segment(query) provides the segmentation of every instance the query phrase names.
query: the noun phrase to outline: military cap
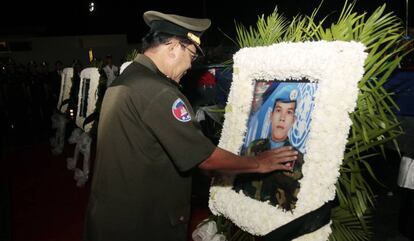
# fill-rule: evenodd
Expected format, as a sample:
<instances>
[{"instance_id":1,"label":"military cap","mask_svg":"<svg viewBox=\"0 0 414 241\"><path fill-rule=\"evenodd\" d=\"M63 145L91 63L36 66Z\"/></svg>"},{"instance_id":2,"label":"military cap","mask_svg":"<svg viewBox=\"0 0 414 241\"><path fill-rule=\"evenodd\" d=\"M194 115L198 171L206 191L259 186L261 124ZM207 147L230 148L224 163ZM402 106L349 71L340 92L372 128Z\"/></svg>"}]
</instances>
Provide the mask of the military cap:
<instances>
[{"instance_id":1,"label":"military cap","mask_svg":"<svg viewBox=\"0 0 414 241\"><path fill-rule=\"evenodd\" d=\"M203 32L209 28L211 24L210 19L193 18L170 14L165 14L160 12L154 11L148 11L143 14L143 18L145 22L151 29L151 31L157 31L174 35L186 38L193 42L196 47L203 53L200 47L201 43L200 38Z\"/></svg>"}]
</instances>

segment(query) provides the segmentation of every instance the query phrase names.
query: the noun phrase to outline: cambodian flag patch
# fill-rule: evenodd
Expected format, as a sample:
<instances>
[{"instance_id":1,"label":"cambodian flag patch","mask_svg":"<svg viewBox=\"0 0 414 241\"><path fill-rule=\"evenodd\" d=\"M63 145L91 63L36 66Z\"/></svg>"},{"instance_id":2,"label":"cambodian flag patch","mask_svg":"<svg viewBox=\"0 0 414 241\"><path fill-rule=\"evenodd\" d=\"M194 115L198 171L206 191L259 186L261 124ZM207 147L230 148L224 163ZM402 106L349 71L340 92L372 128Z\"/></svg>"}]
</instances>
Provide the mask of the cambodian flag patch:
<instances>
[{"instance_id":1,"label":"cambodian flag patch","mask_svg":"<svg viewBox=\"0 0 414 241\"><path fill-rule=\"evenodd\" d=\"M179 98L173 103L172 108L172 113L174 117L178 120L182 122L187 122L191 120L191 116L187 109L187 108L185 104L182 99Z\"/></svg>"}]
</instances>

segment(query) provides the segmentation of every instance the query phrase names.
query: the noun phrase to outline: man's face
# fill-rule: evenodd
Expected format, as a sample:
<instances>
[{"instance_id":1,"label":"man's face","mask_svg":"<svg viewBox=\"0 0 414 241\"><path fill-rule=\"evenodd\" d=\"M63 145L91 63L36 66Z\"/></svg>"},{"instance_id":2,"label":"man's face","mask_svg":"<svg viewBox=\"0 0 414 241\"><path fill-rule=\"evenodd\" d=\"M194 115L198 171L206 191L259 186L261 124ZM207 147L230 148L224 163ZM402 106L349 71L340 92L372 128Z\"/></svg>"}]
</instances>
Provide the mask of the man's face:
<instances>
[{"instance_id":1,"label":"man's face","mask_svg":"<svg viewBox=\"0 0 414 241\"><path fill-rule=\"evenodd\" d=\"M172 42L177 46L174 51L175 51L176 56L174 66L174 70L170 78L178 82L179 82L182 77L187 73L187 70L191 68L193 60L196 54L196 47L192 44L188 45L184 45L178 41L176 42Z\"/></svg>"},{"instance_id":2,"label":"man's face","mask_svg":"<svg viewBox=\"0 0 414 241\"><path fill-rule=\"evenodd\" d=\"M295 115L295 110L296 102L292 102L284 103L280 101L277 101L275 105L274 111L273 111L271 116L272 128L272 140L274 141L278 141L278 142L286 140L288 136L288 132L291 127L292 127L294 123L296 118Z\"/></svg>"},{"instance_id":3,"label":"man's face","mask_svg":"<svg viewBox=\"0 0 414 241\"><path fill-rule=\"evenodd\" d=\"M112 65L112 58L107 57L106 60L106 64L108 65Z\"/></svg>"}]
</instances>

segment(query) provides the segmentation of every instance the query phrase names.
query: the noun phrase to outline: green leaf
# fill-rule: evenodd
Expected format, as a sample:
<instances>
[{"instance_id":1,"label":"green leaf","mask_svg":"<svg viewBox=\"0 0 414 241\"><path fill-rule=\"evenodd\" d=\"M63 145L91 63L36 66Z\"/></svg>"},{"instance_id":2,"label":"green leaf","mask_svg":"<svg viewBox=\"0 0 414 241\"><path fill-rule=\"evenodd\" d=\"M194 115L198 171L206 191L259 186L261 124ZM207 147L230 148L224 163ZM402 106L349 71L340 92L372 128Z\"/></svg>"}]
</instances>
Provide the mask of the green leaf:
<instances>
[{"instance_id":1,"label":"green leaf","mask_svg":"<svg viewBox=\"0 0 414 241\"><path fill-rule=\"evenodd\" d=\"M388 93L383 87L404 56L414 49L408 49L409 41L403 42L404 28L400 19L394 14L386 11L386 4L382 5L370 14L366 13L358 13L354 11L355 2L346 1L338 18L327 27L326 21L328 17L317 17L317 13L321 4L310 16L298 15L289 20L277 12L277 8L268 16L263 15L259 16L255 26L246 27L241 24L236 24L236 41L241 48L246 47L264 46L280 42L316 41L321 40L331 41L335 40L358 41L365 44L368 55L364 67L364 74L358 85L359 91L356 110L350 116L352 124L344 157L343 164L340 169L340 176L336 185L338 199L340 206L332 211L333 232L329 240L342 241L350 241L368 240L371 234L370 223L371 216L370 211L373 207L374 203L373 193L363 174L366 173L376 181L380 183L368 162L381 151L385 156L384 147L385 143L392 141L399 152L398 144L395 138L403 132L394 112L398 107L393 99L392 93ZM234 240L253 240L253 236L233 230L229 233L236 234Z\"/></svg>"}]
</instances>

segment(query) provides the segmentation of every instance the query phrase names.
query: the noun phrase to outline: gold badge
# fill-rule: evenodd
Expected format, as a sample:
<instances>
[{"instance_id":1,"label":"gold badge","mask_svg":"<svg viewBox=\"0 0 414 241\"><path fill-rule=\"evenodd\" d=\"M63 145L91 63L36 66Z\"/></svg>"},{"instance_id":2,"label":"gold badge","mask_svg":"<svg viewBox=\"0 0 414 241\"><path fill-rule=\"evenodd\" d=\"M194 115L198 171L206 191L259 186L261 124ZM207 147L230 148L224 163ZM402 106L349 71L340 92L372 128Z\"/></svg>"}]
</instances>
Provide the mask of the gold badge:
<instances>
[{"instance_id":1,"label":"gold badge","mask_svg":"<svg viewBox=\"0 0 414 241\"><path fill-rule=\"evenodd\" d=\"M188 32L187 35L187 37L198 45L199 45L201 44L200 39L199 37L190 32Z\"/></svg>"}]
</instances>

